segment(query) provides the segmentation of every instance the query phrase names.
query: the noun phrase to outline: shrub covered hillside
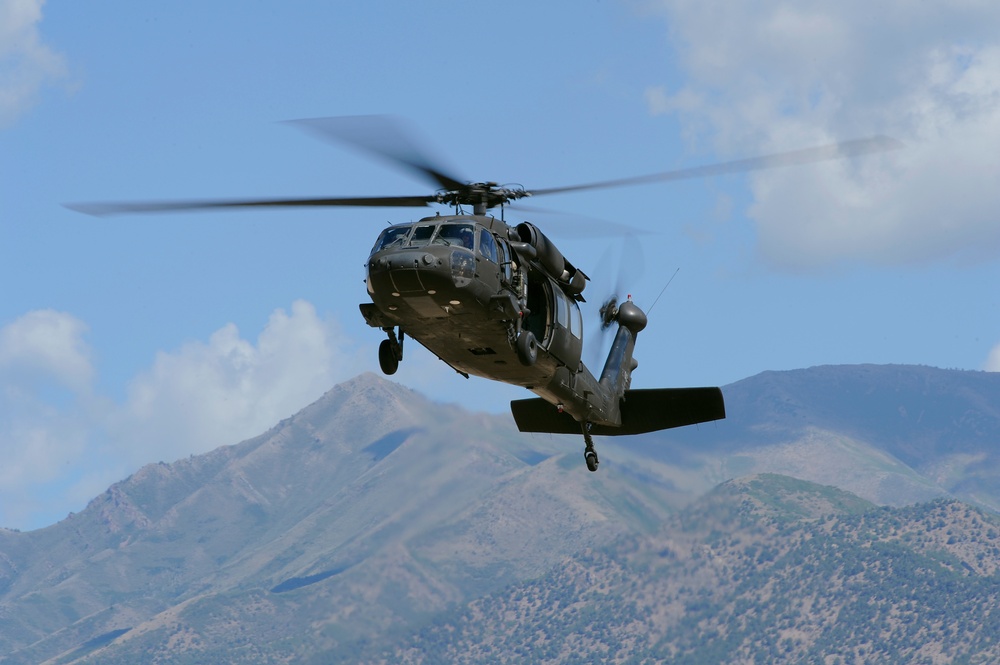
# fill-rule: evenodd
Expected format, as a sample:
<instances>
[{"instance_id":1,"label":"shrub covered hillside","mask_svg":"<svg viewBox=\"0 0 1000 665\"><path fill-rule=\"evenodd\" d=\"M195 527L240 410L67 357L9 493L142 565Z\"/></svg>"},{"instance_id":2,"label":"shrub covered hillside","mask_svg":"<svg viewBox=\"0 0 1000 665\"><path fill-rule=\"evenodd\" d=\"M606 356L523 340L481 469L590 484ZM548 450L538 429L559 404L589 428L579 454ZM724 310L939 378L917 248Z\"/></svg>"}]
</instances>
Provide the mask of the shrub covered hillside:
<instances>
[{"instance_id":1,"label":"shrub covered hillside","mask_svg":"<svg viewBox=\"0 0 1000 665\"><path fill-rule=\"evenodd\" d=\"M878 508L839 490L771 474L727 483L674 518L658 535L625 539L613 547L575 557L544 578L477 601L372 661L582 663L598 659L610 662L735 663L1000 663L1000 525L995 517L955 500L940 500L904 508Z\"/></svg>"}]
</instances>

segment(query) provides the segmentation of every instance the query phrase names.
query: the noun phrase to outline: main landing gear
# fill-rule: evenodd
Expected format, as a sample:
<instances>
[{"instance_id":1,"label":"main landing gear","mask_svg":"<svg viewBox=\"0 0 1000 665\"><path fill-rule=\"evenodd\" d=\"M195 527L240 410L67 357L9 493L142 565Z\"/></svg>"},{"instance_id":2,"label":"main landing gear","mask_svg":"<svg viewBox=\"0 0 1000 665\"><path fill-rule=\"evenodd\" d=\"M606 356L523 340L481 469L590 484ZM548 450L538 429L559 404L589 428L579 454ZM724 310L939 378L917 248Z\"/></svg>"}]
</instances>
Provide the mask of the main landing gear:
<instances>
[{"instance_id":1,"label":"main landing gear","mask_svg":"<svg viewBox=\"0 0 1000 665\"><path fill-rule=\"evenodd\" d=\"M582 424L582 430L586 445L585 452L585 460L589 471L596 472L599 465L599 461L590 431L591 423L587 422Z\"/></svg>"},{"instance_id":2,"label":"main landing gear","mask_svg":"<svg viewBox=\"0 0 1000 665\"><path fill-rule=\"evenodd\" d=\"M379 347L378 355L380 367L384 374L391 375L397 371L399 363L402 359L403 355L403 346L404 332L400 330L397 337L394 333L394 329L390 327L382 329L388 334L388 339L382 341Z\"/></svg>"},{"instance_id":3,"label":"main landing gear","mask_svg":"<svg viewBox=\"0 0 1000 665\"><path fill-rule=\"evenodd\" d=\"M525 366L533 366L537 360L538 354L538 344L535 336L530 330L522 330L516 341L516 349L519 361Z\"/></svg>"}]
</instances>

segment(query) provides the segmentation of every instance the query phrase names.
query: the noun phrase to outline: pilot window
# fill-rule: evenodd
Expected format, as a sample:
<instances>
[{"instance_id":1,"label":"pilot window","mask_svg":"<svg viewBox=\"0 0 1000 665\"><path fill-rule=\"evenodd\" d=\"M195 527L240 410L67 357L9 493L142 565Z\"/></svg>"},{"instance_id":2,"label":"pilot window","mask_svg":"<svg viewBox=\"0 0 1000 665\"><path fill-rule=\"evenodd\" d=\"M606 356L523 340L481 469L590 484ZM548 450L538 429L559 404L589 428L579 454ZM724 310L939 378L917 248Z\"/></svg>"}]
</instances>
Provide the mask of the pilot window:
<instances>
[{"instance_id":1,"label":"pilot window","mask_svg":"<svg viewBox=\"0 0 1000 665\"><path fill-rule=\"evenodd\" d=\"M480 236L479 253L486 258L495 263L497 262L497 249L495 240L491 233L486 229L484 228L480 230Z\"/></svg>"},{"instance_id":2,"label":"pilot window","mask_svg":"<svg viewBox=\"0 0 1000 665\"><path fill-rule=\"evenodd\" d=\"M412 237L410 238L409 245L417 247L427 245L436 227L435 225L419 225L414 228Z\"/></svg>"},{"instance_id":3,"label":"pilot window","mask_svg":"<svg viewBox=\"0 0 1000 665\"><path fill-rule=\"evenodd\" d=\"M471 224L443 224L438 235L437 240L450 245L460 245L470 250L474 249L474 226Z\"/></svg>"},{"instance_id":4,"label":"pilot window","mask_svg":"<svg viewBox=\"0 0 1000 665\"><path fill-rule=\"evenodd\" d=\"M410 229L410 226L396 226L384 230L377 241L375 246L372 251L373 254L395 244L400 245L404 242L404 240Z\"/></svg>"}]
</instances>

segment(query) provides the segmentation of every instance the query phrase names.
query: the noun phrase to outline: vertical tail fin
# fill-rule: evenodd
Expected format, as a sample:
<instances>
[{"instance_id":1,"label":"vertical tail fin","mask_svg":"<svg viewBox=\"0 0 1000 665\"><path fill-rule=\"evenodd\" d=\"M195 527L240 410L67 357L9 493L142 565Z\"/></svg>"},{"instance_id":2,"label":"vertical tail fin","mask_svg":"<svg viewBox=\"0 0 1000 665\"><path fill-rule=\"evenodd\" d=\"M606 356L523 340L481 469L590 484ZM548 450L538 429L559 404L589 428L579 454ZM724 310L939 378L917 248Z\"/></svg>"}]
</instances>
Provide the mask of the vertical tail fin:
<instances>
[{"instance_id":1,"label":"vertical tail fin","mask_svg":"<svg viewBox=\"0 0 1000 665\"><path fill-rule=\"evenodd\" d=\"M611 411L608 420L612 422L621 422L621 415L619 407L621 400L631 383L631 373L638 365L633 356L637 334L646 327L647 319L642 310L629 299L619 306L606 317L609 321L617 321L619 327L600 378L600 383L609 396Z\"/></svg>"}]
</instances>

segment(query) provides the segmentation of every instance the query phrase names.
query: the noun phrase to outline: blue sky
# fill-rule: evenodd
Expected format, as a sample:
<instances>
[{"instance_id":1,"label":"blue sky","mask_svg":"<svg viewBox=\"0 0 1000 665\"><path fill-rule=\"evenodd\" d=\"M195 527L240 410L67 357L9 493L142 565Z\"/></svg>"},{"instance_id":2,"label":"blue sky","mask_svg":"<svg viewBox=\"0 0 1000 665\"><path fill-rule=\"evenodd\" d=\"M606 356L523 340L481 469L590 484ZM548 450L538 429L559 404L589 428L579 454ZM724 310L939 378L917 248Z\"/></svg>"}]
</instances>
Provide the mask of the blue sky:
<instances>
[{"instance_id":1,"label":"blue sky","mask_svg":"<svg viewBox=\"0 0 1000 665\"><path fill-rule=\"evenodd\" d=\"M724 385L760 372L834 363L907 363L976 370L1000 370L1000 45L1000 7L990 3L753 2L683 1L347 3L307 2L44 3L39 0L0 0L0 453L0 524L29 530L55 522L146 462L171 461L253 436L317 398L337 382L376 368L377 333L360 318L364 258L384 223L417 219L423 211L336 209L90 218L60 207L66 202L214 197L428 194L434 187L353 151L319 141L280 121L310 117L384 113L406 117L436 158L462 177L542 188L624 177L886 133L907 144L905 149L867 158L740 176L553 196L530 204L553 212L526 212L593 281L586 294L595 302L618 281L647 307L678 268L639 342L634 386ZM395 380L440 400L502 413L523 392L477 379L465 380L412 344ZM632 239L597 233L606 221L644 231Z\"/></svg>"}]
</instances>

